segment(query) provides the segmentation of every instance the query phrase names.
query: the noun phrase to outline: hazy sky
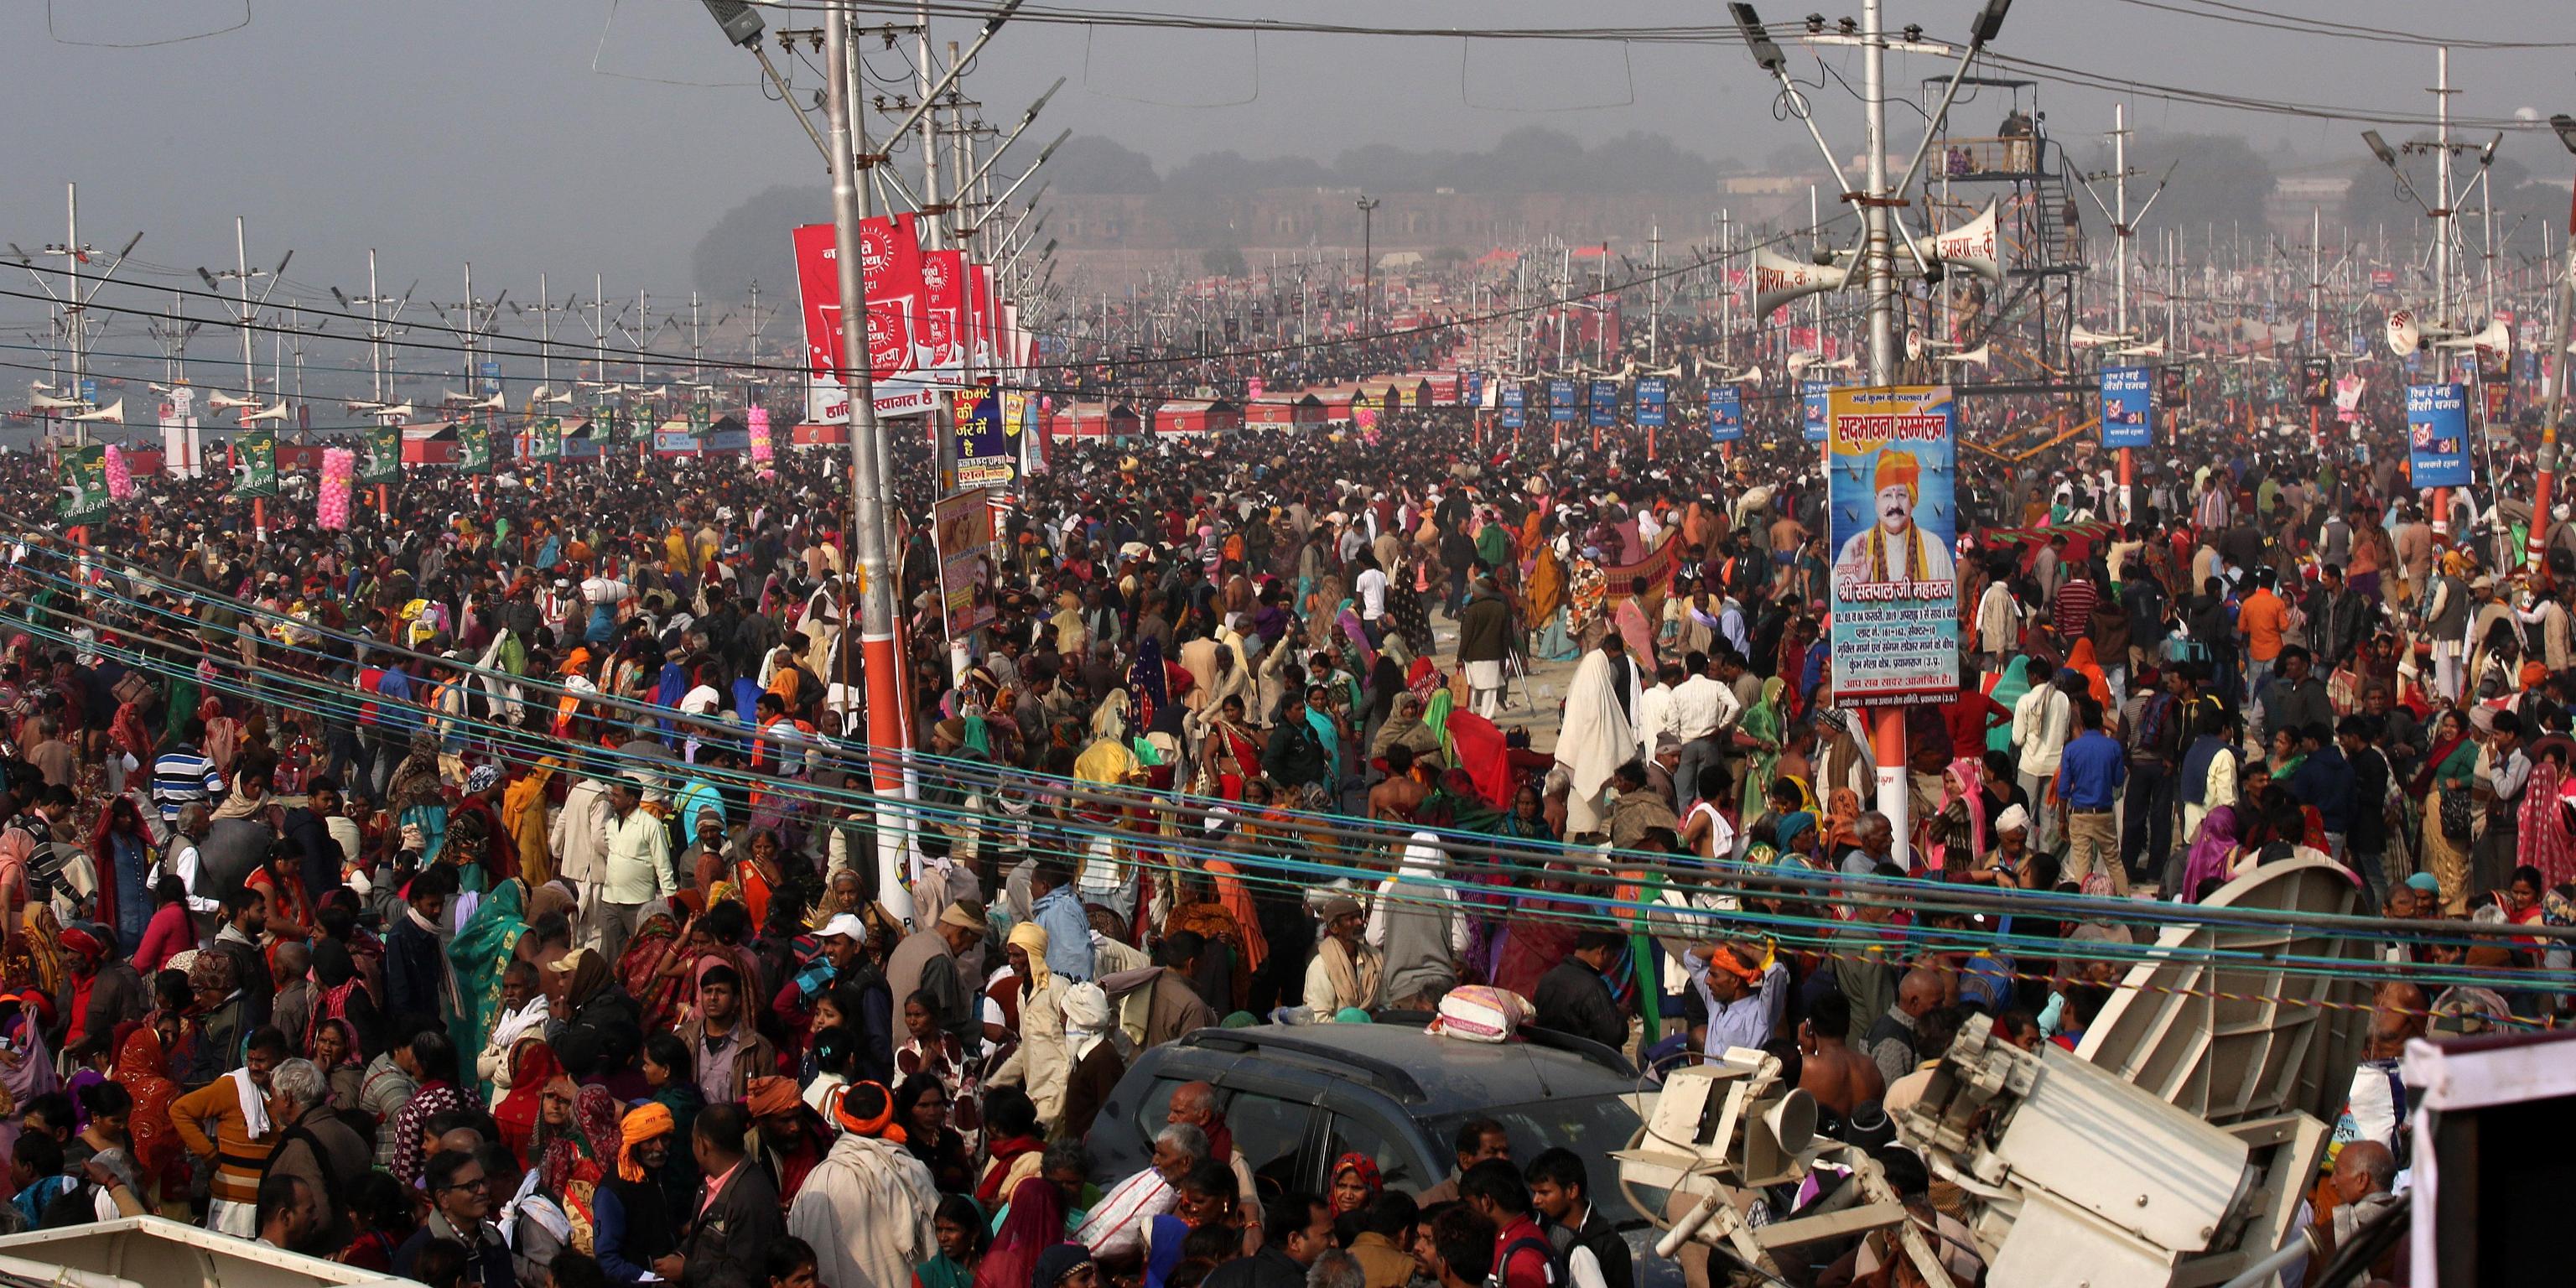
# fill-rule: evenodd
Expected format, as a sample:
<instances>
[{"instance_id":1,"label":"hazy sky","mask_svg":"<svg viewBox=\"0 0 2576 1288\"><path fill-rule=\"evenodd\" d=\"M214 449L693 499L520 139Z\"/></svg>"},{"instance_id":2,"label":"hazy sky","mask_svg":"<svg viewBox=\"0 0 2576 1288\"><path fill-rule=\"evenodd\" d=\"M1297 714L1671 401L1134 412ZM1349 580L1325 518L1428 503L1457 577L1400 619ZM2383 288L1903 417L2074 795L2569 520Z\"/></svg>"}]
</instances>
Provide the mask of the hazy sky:
<instances>
[{"instance_id":1,"label":"hazy sky","mask_svg":"<svg viewBox=\"0 0 2576 1288\"><path fill-rule=\"evenodd\" d=\"M533 298L538 269L551 270L557 299L605 272L612 295L686 290L690 247L748 189L821 180L820 159L780 105L761 96L748 55L726 48L697 0L437 0L426 5L257 0L26 0L0 10L0 74L16 87L14 125L0 141L0 235L27 247L62 239L62 182L81 182L84 240L112 248L143 229L137 260L181 268L232 262L231 215L247 214L255 265L296 247L290 290L363 287L364 249L380 247L391 291L421 278L423 296L455 300L470 256L479 292ZM1213 148L1323 155L1363 142L1482 148L1510 129L1538 123L1592 140L1631 130L1661 131L1710 156L1760 158L1802 136L1770 114L1771 94L1739 47L1614 45L1270 35L1171 33L1027 24L1004 31L968 84L1005 121L1058 74L1070 78L1035 137L1066 127L1116 138L1167 165ZM2421 112L2434 67L2429 48L2302 36L2210 22L2114 0L2020 0L2000 47L2060 65L2280 98ZM1403 4L1163 0L1174 9L1372 23L1554 25L1587 17L1629 24L1721 22L1718 3L1563 4L1521 0L1416 0ZM2341 21L2510 38L2576 39L2576 21L2563 6L2522 0L2255 0ZM2463 115L2576 109L2562 52L2462 51L2453 59ZM2132 119L2147 128L2231 129L2317 157L2358 156L2357 125L2179 107L2139 98ZM2055 86L2043 92L2059 136L2108 127L2110 96ZM1892 4L1888 21L1960 33L1973 0ZM1838 149L1858 150L1855 104L1832 85L1819 95ZM2542 174L2570 163L2543 131L2507 145ZM1937 67L1897 58L1890 79L1908 88ZM2002 111L1992 98L1965 110L1979 133ZM1764 16L1785 26L1805 10L1773 0ZM812 21L808 14L770 10L772 28ZM29 316L25 301L0 296L9 320ZM117 50L70 43L176 41ZM949 21L940 39L969 37L969 24ZM891 74L897 60L879 50L871 65Z\"/></svg>"}]
</instances>

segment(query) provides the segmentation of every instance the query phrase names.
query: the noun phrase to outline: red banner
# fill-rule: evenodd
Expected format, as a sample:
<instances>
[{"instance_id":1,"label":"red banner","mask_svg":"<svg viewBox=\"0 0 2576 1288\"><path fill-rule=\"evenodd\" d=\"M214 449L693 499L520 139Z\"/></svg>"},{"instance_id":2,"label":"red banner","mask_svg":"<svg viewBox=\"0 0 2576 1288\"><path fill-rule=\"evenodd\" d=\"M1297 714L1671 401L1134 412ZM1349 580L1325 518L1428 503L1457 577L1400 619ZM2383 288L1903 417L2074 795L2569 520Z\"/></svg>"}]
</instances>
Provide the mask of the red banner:
<instances>
[{"instance_id":1,"label":"red banner","mask_svg":"<svg viewBox=\"0 0 2576 1288\"><path fill-rule=\"evenodd\" d=\"M869 316L867 329L871 376L880 381L914 368L909 320L921 287L919 256L909 216L864 220L860 232ZM840 299L836 240L832 225L803 225L793 230L810 368L817 376L835 376L838 366L842 304Z\"/></svg>"},{"instance_id":2,"label":"red banner","mask_svg":"<svg viewBox=\"0 0 2576 1288\"><path fill-rule=\"evenodd\" d=\"M970 317L970 332L974 362L978 370L991 372L1001 364L1002 346L997 342L996 319L990 269L981 263L969 265L966 302Z\"/></svg>"},{"instance_id":3,"label":"red banner","mask_svg":"<svg viewBox=\"0 0 2576 1288\"><path fill-rule=\"evenodd\" d=\"M920 252L922 344L930 370L956 371L964 359L962 252L955 250L937 250Z\"/></svg>"}]
</instances>

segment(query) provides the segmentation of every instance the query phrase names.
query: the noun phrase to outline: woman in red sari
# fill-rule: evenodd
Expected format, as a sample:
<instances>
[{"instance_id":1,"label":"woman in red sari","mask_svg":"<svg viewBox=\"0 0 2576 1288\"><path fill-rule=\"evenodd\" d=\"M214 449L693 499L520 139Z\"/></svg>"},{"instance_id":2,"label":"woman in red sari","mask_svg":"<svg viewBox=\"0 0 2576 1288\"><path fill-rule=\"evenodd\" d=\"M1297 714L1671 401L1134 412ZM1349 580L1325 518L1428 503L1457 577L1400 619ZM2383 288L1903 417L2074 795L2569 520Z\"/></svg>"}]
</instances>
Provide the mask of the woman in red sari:
<instances>
[{"instance_id":1,"label":"woman in red sari","mask_svg":"<svg viewBox=\"0 0 2576 1288\"><path fill-rule=\"evenodd\" d=\"M564 1074L559 1060L544 1041L532 1036L518 1045L511 1054L512 1088L494 1105L493 1114L503 1144L508 1146L524 1167L533 1170L540 1160L536 1137L543 1120L543 1101L547 1090Z\"/></svg>"},{"instance_id":2,"label":"woman in red sari","mask_svg":"<svg viewBox=\"0 0 2576 1288\"><path fill-rule=\"evenodd\" d=\"M671 901L657 901L647 904L639 917L639 925L617 965L616 978L639 1004L642 1030L649 1033L669 1029L677 1023L689 980L682 972L686 963L678 917Z\"/></svg>"},{"instance_id":3,"label":"woman in red sari","mask_svg":"<svg viewBox=\"0 0 2576 1288\"><path fill-rule=\"evenodd\" d=\"M124 1039L113 1068L115 1081L133 1097L127 1127L139 1175L155 1195L137 1196L157 1208L157 1195L185 1194L189 1179L188 1156L171 1123L170 1106L180 1091L167 1072L166 1041L158 1023L143 1023Z\"/></svg>"}]
</instances>

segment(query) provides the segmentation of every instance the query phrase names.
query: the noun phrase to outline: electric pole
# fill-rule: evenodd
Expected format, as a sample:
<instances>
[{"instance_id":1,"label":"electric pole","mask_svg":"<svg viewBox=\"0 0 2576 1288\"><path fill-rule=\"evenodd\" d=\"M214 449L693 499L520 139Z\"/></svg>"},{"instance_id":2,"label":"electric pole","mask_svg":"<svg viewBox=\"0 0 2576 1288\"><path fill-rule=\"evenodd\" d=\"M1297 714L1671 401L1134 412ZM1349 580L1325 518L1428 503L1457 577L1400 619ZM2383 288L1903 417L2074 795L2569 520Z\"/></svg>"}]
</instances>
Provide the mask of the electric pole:
<instances>
[{"instance_id":1,"label":"electric pole","mask_svg":"<svg viewBox=\"0 0 2576 1288\"><path fill-rule=\"evenodd\" d=\"M294 251L289 248L274 270L252 270L247 261L245 220L236 216L237 265L234 270L210 271L201 267L196 271L210 289L217 289L217 283L228 280L235 284L239 311L236 318L242 345L242 396L255 404L257 397L255 366L254 331L259 312L275 288ZM266 282L255 302L250 295L250 285L255 279ZM256 406L245 406L242 410L245 425Z\"/></svg>"},{"instance_id":2,"label":"electric pole","mask_svg":"<svg viewBox=\"0 0 2576 1288\"><path fill-rule=\"evenodd\" d=\"M45 272L36 271L30 256L12 244L11 249L50 300L58 316L57 329L67 348L71 371L71 388L61 392L83 403L83 412L95 409L88 395L86 369L87 341L95 334L87 318L88 306L143 237L139 230L93 279L84 275L83 268L100 254L99 249L81 242L78 230L77 185L66 184L67 239L62 243L45 245L38 253L64 260L62 289L58 291ZM86 445L89 437L85 422L72 419L76 445Z\"/></svg>"}]
</instances>

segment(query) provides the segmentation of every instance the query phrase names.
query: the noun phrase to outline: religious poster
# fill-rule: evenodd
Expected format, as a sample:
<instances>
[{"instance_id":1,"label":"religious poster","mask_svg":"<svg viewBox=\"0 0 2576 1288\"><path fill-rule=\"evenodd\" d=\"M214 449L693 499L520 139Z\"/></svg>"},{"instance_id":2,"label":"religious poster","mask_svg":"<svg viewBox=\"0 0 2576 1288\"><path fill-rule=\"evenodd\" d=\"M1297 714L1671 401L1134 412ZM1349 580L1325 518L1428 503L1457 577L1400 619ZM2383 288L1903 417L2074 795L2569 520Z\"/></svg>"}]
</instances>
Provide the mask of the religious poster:
<instances>
[{"instance_id":1,"label":"religious poster","mask_svg":"<svg viewBox=\"0 0 2576 1288\"><path fill-rule=\"evenodd\" d=\"M1955 446L1952 393L1948 385L1834 389L1829 394L1827 458L1831 573L1833 699L1840 704L1948 702L1956 694L1959 670L1954 487Z\"/></svg>"},{"instance_id":2,"label":"religious poster","mask_svg":"<svg viewBox=\"0 0 2576 1288\"><path fill-rule=\"evenodd\" d=\"M938 501L934 509L934 543L938 559L945 621L950 638L958 638L993 620L997 612L994 594L993 527L988 490L978 489L963 491Z\"/></svg>"}]
</instances>

